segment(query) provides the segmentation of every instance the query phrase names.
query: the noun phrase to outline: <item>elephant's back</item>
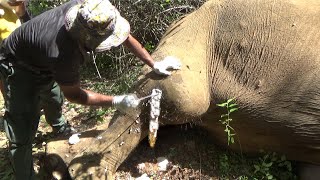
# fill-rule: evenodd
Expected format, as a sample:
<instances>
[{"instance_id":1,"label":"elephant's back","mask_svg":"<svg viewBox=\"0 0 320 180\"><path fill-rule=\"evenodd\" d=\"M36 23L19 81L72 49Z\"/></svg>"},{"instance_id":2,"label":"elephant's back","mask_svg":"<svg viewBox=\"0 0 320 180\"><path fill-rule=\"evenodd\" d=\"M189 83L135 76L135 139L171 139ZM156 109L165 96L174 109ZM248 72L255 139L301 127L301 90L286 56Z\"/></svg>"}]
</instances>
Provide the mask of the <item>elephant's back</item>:
<instances>
[{"instance_id":1,"label":"elephant's back","mask_svg":"<svg viewBox=\"0 0 320 180\"><path fill-rule=\"evenodd\" d=\"M320 89L320 18L320 1L255 1L251 0L247 1L235 0L237 1L227 1L221 6L216 23L215 29L210 38L213 40L209 50L214 63L210 63L211 78L213 97L217 97L221 100L231 98L243 99L243 104L256 104L260 102L268 106L275 104L280 104L277 106L284 106L293 111L297 108L309 107L308 102L314 107L310 111L316 116L320 117L320 108L315 107L320 105L320 94L318 93ZM320 118L315 119L320 122Z\"/></svg>"},{"instance_id":2,"label":"elephant's back","mask_svg":"<svg viewBox=\"0 0 320 180\"><path fill-rule=\"evenodd\" d=\"M236 99L240 109L234 116L234 125L248 150L255 150L255 146L281 152L286 152L296 159L320 163L320 158L315 158L320 145L320 40L320 18L320 1L298 1L278 0L274 1L232 0L221 3L215 23L215 28L211 34L212 44L208 54L214 63L211 63L209 69L212 75L211 84L214 102L218 103L230 98ZM296 153L305 154L304 156L294 157Z\"/></svg>"},{"instance_id":3,"label":"elephant's back","mask_svg":"<svg viewBox=\"0 0 320 180\"><path fill-rule=\"evenodd\" d=\"M318 74L320 67L320 30L320 1L286 1L281 0L275 1L255 1L251 0L247 1L235 0L237 1L226 1L220 8L216 22L214 31L211 35L212 43L210 51L213 56L215 63L211 63L210 69L214 69L217 71L223 71L230 74L235 80L241 84L245 84L249 89L256 89L258 85L261 92L263 84L269 84L269 91L273 90L277 92L277 88L287 81L291 83L299 77L307 76L304 81L314 74ZM219 65L219 68L214 67Z\"/></svg>"}]
</instances>

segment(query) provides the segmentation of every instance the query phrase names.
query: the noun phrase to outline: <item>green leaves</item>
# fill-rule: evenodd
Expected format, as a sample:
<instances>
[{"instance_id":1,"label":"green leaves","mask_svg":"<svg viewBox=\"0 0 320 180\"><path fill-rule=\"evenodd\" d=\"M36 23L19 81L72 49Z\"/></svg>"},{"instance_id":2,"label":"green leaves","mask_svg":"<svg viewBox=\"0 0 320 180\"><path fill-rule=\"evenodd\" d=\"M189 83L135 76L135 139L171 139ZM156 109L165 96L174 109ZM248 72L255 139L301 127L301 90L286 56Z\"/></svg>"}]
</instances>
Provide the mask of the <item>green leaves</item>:
<instances>
[{"instance_id":1,"label":"green leaves","mask_svg":"<svg viewBox=\"0 0 320 180\"><path fill-rule=\"evenodd\" d=\"M256 179L266 179L270 180L281 179L296 179L296 177L292 171L292 169L291 162L287 160L285 156L283 154L280 158L275 152L271 153L267 153L260 157L257 162L253 165L254 167L254 175Z\"/></svg>"},{"instance_id":2,"label":"green leaves","mask_svg":"<svg viewBox=\"0 0 320 180\"><path fill-rule=\"evenodd\" d=\"M238 108L233 108L228 111L231 113L238 110Z\"/></svg>"},{"instance_id":3,"label":"green leaves","mask_svg":"<svg viewBox=\"0 0 320 180\"><path fill-rule=\"evenodd\" d=\"M231 120L232 122L232 118L230 118L230 114L238 110L237 105L238 104L234 103L234 99L229 99L225 102L220 104L217 104L218 107L221 107L226 109L227 111L227 113L223 114L220 116L221 118L219 121L225 126L225 130L224 130L227 134L227 139L228 145L233 144L234 142L234 137L232 137L236 135L235 132L235 131L230 125Z\"/></svg>"},{"instance_id":4,"label":"green leaves","mask_svg":"<svg viewBox=\"0 0 320 180\"><path fill-rule=\"evenodd\" d=\"M29 5L28 7L31 12L33 16L36 16L40 14L45 11L49 10L62 4L68 1L69 0L61 0L51 1L43 0L40 0L36 1L29 1Z\"/></svg>"},{"instance_id":5,"label":"green leaves","mask_svg":"<svg viewBox=\"0 0 320 180\"><path fill-rule=\"evenodd\" d=\"M150 42L146 42L146 44L144 46L147 51L152 52L153 52L155 48L155 44L154 46L153 42L149 41Z\"/></svg>"},{"instance_id":6,"label":"green leaves","mask_svg":"<svg viewBox=\"0 0 320 180\"><path fill-rule=\"evenodd\" d=\"M219 104L217 104L217 106L222 107L226 107L228 103L226 101L225 103Z\"/></svg>"},{"instance_id":7,"label":"green leaves","mask_svg":"<svg viewBox=\"0 0 320 180\"><path fill-rule=\"evenodd\" d=\"M229 104L233 101L235 100L233 99L228 99L227 102L227 104Z\"/></svg>"}]
</instances>

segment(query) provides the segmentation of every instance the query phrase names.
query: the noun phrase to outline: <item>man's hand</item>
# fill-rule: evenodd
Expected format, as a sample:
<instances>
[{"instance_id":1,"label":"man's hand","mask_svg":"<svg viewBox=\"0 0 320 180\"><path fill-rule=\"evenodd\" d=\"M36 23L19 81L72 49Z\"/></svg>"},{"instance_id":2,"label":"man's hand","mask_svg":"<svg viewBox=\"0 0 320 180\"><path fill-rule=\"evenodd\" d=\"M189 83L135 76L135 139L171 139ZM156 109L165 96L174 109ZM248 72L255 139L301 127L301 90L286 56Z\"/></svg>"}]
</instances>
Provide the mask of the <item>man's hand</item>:
<instances>
[{"instance_id":1,"label":"man's hand","mask_svg":"<svg viewBox=\"0 0 320 180\"><path fill-rule=\"evenodd\" d=\"M117 109L124 112L125 113L137 107L138 106L140 101L138 99L136 95L132 94L128 95L114 96L112 103Z\"/></svg>"},{"instance_id":2,"label":"man's hand","mask_svg":"<svg viewBox=\"0 0 320 180\"><path fill-rule=\"evenodd\" d=\"M11 6L18 6L24 3L24 0L7 0L7 3Z\"/></svg>"},{"instance_id":3,"label":"man's hand","mask_svg":"<svg viewBox=\"0 0 320 180\"><path fill-rule=\"evenodd\" d=\"M166 56L162 61L156 62L154 64L153 69L157 74L164 75L171 75L171 73L167 70L170 69L174 69L176 70L181 69L181 65L180 61L176 58L172 56Z\"/></svg>"},{"instance_id":4,"label":"man's hand","mask_svg":"<svg viewBox=\"0 0 320 180\"><path fill-rule=\"evenodd\" d=\"M25 0L4 0L0 2L0 6L1 5L6 8L14 10L16 15L20 18L21 17L26 13L25 4L24 5Z\"/></svg>"}]
</instances>

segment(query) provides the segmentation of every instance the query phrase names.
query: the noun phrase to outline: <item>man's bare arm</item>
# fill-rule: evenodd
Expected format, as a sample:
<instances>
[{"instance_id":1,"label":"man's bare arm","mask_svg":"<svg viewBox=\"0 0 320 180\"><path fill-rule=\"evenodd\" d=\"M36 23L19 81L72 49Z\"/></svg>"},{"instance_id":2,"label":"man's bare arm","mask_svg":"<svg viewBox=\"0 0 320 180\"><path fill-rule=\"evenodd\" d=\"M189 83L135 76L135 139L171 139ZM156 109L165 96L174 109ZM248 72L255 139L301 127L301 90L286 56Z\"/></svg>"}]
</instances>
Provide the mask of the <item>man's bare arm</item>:
<instances>
[{"instance_id":1,"label":"man's bare arm","mask_svg":"<svg viewBox=\"0 0 320 180\"><path fill-rule=\"evenodd\" d=\"M125 42L122 44L127 47L133 54L139 58L146 64L152 68L154 66L154 62L153 59L146 49L130 34L129 35Z\"/></svg>"},{"instance_id":2,"label":"man's bare arm","mask_svg":"<svg viewBox=\"0 0 320 180\"><path fill-rule=\"evenodd\" d=\"M79 84L75 84L77 85L67 86L60 85L60 87L63 92L65 97L71 102L80 104L85 105L107 106L112 106L113 96L110 96L101 94L88 90L82 89Z\"/></svg>"}]
</instances>

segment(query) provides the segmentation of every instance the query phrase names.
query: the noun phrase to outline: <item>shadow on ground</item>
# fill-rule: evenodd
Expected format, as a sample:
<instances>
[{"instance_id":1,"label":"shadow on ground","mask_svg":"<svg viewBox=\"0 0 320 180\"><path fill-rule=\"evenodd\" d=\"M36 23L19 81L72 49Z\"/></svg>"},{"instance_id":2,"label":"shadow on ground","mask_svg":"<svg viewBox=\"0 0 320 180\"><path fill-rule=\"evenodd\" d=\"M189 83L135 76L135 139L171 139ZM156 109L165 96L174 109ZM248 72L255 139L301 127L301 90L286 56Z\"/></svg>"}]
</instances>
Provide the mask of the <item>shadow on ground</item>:
<instances>
[{"instance_id":1,"label":"shadow on ground","mask_svg":"<svg viewBox=\"0 0 320 180\"><path fill-rule=\"evenodd\" d=\"M216 155L216 151L213 143L208 140L206 132L199 128L192 127L185 125L173 126L161 127L158 132L158 138L154 148L150 147L147 138L140 143L139 145L129 157L119 168L117 172L117 178L124 179L131 177L138 177L145 172L150 178L159 179L217 179L217 168L215 163ZM166 172L157 171L157 158L162 157L170 161Z\"/></svg>"}]
</instances>

